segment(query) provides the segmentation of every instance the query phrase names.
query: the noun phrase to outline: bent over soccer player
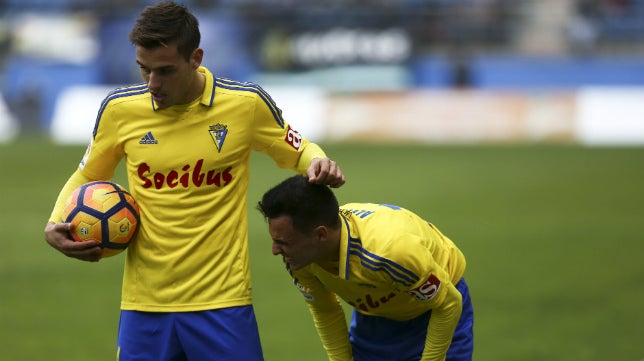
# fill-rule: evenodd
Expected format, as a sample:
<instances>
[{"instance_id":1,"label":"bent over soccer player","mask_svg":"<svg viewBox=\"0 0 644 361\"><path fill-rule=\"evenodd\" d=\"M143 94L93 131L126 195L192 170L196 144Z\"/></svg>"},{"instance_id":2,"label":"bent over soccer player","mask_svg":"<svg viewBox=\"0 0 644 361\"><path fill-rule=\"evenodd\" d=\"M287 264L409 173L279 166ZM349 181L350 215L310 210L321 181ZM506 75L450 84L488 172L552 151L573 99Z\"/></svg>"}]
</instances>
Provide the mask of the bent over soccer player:
<instances>
[{"instance_id":1,"label":"bent over soccer player","mask_svg":"<svg viewBox=\"0 0 644 361\"><path fill-rule=\"evenodd\" d=\"M464 256L454 243L434 226L413 213L398 206L381 204L351 203L339 207L333 192L327 186L311 184L304 177L294 176L282 182L264 194L257 207L268 221L269 233L273 240L272 253L281 255L295 283L307 302L319 335L330 359L336 361L408 361L471 360L473 349L473 311L467 286L463 277L466 265ZM350 304L354 310L349 330L341 307L336 296Z\"/></svg>"},{"instance_id":2,"label":"bent over soccer player","mask_svg":"<svg viewBox=\"0 0 644 361\"><path fill-rule=\"evenodd\" d=\"M105 98L99 110L91 140L84 157L61 191L45 230L45 240L64 255L87 261L98 261L102 251L94 241L74 242L68 236L69 224L61 221L64 200L78 186L89 181L111 179L120 160L124 158L130 192L140 206L141 224L137 235L127 249L123 278L117 352L120 361L257 361L263 359L256 320L251 301L246 198L249 182L250 151L260 151L271 157L277 165L307 175L308 181L339 187L346 181L338 166L316 145L305 139L282 118L281 111L266 92L256 84L242 83L217 77L201 65L204 52L199 46L200 34L197 20L184 6L171 2L162 2L142 10L129 36L136 49L136 58L144 83L116 89Z\"/></svg>"}]
</instances>

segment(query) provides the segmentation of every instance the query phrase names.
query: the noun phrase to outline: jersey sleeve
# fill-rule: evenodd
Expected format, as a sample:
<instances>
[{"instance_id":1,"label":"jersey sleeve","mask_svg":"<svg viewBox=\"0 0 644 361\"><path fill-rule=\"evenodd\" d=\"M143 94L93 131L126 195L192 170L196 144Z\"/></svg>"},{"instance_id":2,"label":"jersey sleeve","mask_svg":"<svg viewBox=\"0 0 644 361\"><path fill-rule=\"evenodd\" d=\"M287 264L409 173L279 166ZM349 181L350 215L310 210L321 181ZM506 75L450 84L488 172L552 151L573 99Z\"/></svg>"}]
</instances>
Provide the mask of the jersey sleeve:
<instances>
[{"instance_id":1,"label":"jersey sleeve","mask_svg":"<svg viewBox=\"0 0 644 361\"><path fill-rule=\"evenodd\" d=\"M306 268L291 273L295 284L298 288L306 300L316 328L319 336L328 356L330 361L353 361L351 346L349 340L347 325L343 309L338 300L337 296L324 287L320 281L311 273Z\"/></svg>"},{"instance_id":2,"label":"jersey sleeve","mask_svg":"<svg viewBox=\"0 0 644 361\"><path fill-rule=\"evenodd\" d=\"M64 204L67 198L77 187L90 181L111 179L118 164L123 155L123 153L117 145L117 138L118 134L112 116L111 108L107 102L108 96L103 102L96 120L94 129L89 144L77 170L72 174L63 187L59 194L49 219L50 222L58 223L62 221L62 215Z\"/></svg>"},{"instance_id":3,"label":"jersey sleeve","mask_svg":"<svg viewBox=\"0 0 644 361\"><path fill-rule=\"evenodd\" d=\"M80 171L88 178L95 180L106 180L111 179L118 164L124 155L123 147L119 140L119 135L115 113L117 111L108 103L109 97L104 100L99 111L90 143L85 154L79 166Z\"/></svg>"},{"instance_id":4,"label":"jersey sleeve","mask_svg":"<svg viewBox=\"0 0 644 361\"><path fill-rule=\"evenodd\" d=\"M396 247L405 253L395 255L398 259L397 263L414 273L417 277L415 283L411 285L403 284L395 284L395 287L402 291L406 291L413 296L420 302L427 302L431 304L432 308L438 306L444 301L446 294L446 290L442 285L451 283L451 278L447 271L437 263L429 249L417 242L409 242L405 247ZM407 235L402 240L418 237L414 235Z\"/></svg>"},{"instance_id":5,"label":"jersey sleeve","mask_svg":"<svg viewBox=\"0 0 644 361\"><path fill-rule=\"evenodd\" d=\"M449 347L455 330L462 311L462 296L455 286L450 283L444 286L446 295L444 301L437 307L432 309L432 313L428 327L425 344L422 356L421 361L440 361L445 360L446 354Z\"/></svg>"},{"instance_id":6,"label":"jersey sleeve","mask_svg":"<svg viewBox=\"0 0 644 361\"><path fill-rule=\"evenodd\" d=\"M90 182L91 180L83 175L80 170L76 170L70 177L65 184L61 190L59 194L55 204L52 212L49 218L49 222L58 223L63 221L62 216L65 202L69 196L75 189L83 184Z\"/></svg>"},{"instance_id":7,"label":"jersey sleeve","mask_svg":"<svg viewBox=\"0 0 644 361\"><path fill-rule=\"evenodd\" d=\"M402 288L420 303L428 303L432 310L432 316L429 323L422 361L435 361L444 360L461 313L462 303L462 296L452 283L451 277L446 270L439 266L429 249L420 242L414 240L415 235L404 236L402 241L407 242L406 247L396 247L403 250L404 254L397 254L398 262L418 275L418 281L410 287Z\"/></svg>"},{"instance_id":8,"label":"jersey sleeve","mask_svg":"<svg viewBox=\"0 0 644 361\"><path fill-rule=\"evenodd\" d=\"M307 139L282 118L282 112L267 94L262 90L258 95L254 115L255 129L253 145L254 149L262 152L271 157L280 168L292 169L301 174L305 174L310 163L313 158L322 158L326 157L324 151L318 146Z\"/></svg>"}]
</instances>

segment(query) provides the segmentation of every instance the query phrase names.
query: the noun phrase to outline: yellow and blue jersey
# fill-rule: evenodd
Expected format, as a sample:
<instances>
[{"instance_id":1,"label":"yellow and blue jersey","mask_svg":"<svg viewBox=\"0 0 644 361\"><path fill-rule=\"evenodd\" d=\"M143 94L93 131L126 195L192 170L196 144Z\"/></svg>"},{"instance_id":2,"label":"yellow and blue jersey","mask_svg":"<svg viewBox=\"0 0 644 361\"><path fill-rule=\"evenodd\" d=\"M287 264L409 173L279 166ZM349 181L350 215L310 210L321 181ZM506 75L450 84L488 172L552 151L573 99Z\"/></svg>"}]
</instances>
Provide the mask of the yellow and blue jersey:
<instances>
[{"instance_id":1,"label":"yellow and blue jersey","mask_svg":"<svg viewBox=\"0 0 644 361\"><path fill-rule=\"evenodd\" d=\"M352 360L343 312L337 297L342 299L353 307L356 312L369 316L376 316L397 321L413 320L433 310L425 344L426 358L433 360L445 355L461 312L461 296L455 286L462 278L466 267L465 257L450 239L444 235L434 226L412 212L403 208L391 205L362 203L350 203L339 208L342 223L339 257L339 261L310 264L300 269L290 271L296 285L307 301L318 332L331 360Z\"/></svg>"},{"instance_id":2,"label":"yellow and blue jersey","mask_svg":"<svg viewBox=\"0 0 644 361\"><path fill-rule=\"evenodd\" d=\"M283 119L281 111L267 93L257 85L214 77L209 70L201 66L200 71L206 79L203 95L190 104L157 109L145 84L119 88L108 95L101 105L90 144L78 170L85 179L110 179L122 158L127 171L129 190L141 208L141 224L138 234L127 249L122 290L122 309L145 311L193 311L251 304L251 286L248 251L247 195L250 173L249 164L251 151L256 150L269 155L279 167L293 169L303 175L313 157L326 157L320 148L306 140ZM58 202L51 219L60 221ZM65 187L58 197L64 199Z\"/></svg>"},{"instance_id":3,"label":"yellow and blue jersey","mask_svg":"<svg viewBox=\"0 0 644 361\"><path fill-rule=\"evenodd\" d=\"M314 263L291 273L309 302L315 303L317 290L331 291L351 305L360 313L379 316L401 321L412 319L441 304L445 298L446 292L445 284L456 284L464 274L466 263L464 256L454 243L434 226L408 210L397 206L362 203L350 203L341 207L342 231L339 260L336 272L329 272L329 266Z\"/></svg>"}]
</instances>

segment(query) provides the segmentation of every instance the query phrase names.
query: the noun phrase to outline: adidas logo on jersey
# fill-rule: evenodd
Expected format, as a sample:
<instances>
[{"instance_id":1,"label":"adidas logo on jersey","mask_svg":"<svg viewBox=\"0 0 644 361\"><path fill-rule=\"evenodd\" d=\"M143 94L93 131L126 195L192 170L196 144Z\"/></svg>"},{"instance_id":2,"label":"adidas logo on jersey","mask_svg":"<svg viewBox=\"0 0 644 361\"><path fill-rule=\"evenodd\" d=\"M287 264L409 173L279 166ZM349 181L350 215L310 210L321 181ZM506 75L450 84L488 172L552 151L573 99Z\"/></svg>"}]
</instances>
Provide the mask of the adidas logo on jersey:
<instances>
[{"instance_id":1,"label":"adidas logo on jersey","mask_svg":"<svg viewBox=\"0 0 644 361\"><path fill-rule=\"evenodd\" d=\"M158 142L154 137L151 132L149 132L144 136L143 136L139 142L141 144L158 144Z\"/></svg>"}]
</instances>

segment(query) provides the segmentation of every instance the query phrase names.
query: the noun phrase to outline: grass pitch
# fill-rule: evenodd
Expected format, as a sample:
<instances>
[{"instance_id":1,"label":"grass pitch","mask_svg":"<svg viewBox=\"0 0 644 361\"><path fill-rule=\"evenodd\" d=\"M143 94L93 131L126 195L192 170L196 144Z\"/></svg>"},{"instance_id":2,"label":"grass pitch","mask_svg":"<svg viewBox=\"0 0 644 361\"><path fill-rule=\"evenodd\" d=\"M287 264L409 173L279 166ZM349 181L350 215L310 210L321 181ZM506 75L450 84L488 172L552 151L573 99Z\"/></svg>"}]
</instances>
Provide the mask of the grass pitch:
<instances>
[{"instance_id":1,"label":"grass pitch","mask_svg":"<svg viewBox=\"0 0 644 361\"><path fill-rule=\"evenodd\" d=\"M475 311L475 359L481 361L516 360L530 361L613 360L635 361L644 359L644 313L641 308L644 297L644 268L640 260L644 252L644 148L589 148L570 146L392 146L329 144L323 147L339 163L349 178L347 184L335 192L341 203L362 201L398 204L425 216L462 248L468 260L467 276ZM123 257L116 256L93 265L67 258L48 247L41 234L57 193L84 153L84 147L54 146L45 139L31 138L0 147L0 358L7 361L60 360L114 360ZM249 203L251 255L255 304L266 361L320 361L326 358L303 300L291 282L278 257L272 257L266 225L254 207L263 192L292 173L277 169L265 155L254 155ZM114 180L126 184L122 172Z\"/></svg>"}]
</instances>

